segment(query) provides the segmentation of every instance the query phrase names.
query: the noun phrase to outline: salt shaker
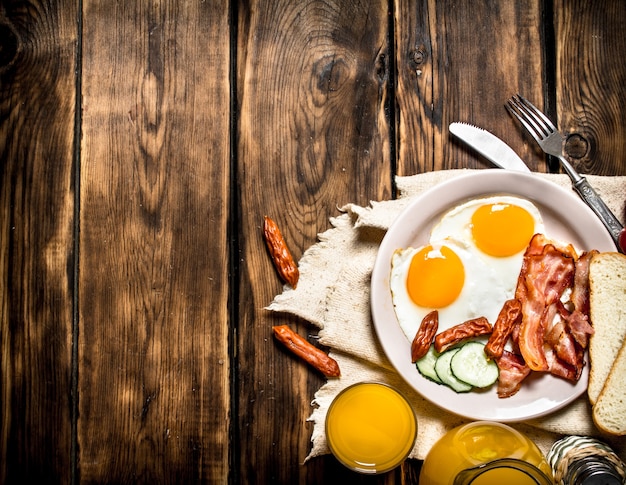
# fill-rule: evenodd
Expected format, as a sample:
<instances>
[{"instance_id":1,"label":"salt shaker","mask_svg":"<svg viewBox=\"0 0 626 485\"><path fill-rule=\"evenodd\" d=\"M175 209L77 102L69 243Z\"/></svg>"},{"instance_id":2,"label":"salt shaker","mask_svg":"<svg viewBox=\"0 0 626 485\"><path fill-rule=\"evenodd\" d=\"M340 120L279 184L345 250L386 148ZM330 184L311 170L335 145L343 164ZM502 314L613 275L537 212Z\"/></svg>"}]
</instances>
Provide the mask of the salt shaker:
<instances>
[{"instance_id":1,"label":"salt shaker","mask_svg":"<svg viewBox=\"0 0 626 485\"><path fill-rule=\"evenodd\" d=\"M608 445L594 438L578 436L568 436L554 443L547 456L548 461L552 469L555 482L559 485L622 485L626 483L626 466Z\"/></svg>"}]
</instances>

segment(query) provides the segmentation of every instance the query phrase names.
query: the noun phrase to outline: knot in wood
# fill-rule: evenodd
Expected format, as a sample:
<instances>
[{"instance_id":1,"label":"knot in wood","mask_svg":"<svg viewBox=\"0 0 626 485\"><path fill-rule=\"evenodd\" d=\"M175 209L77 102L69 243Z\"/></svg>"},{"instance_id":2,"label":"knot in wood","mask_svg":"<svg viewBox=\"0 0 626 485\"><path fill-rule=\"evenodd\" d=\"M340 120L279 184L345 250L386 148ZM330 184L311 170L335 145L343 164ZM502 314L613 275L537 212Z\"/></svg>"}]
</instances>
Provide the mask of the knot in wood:
<instances>
[{"instance_id":1,"label":"knot in wood","mask_svg":"<svg viewBox=\"0 0 626 485\"><path fill-rule=\"evenodd\" d=\"M409 56L410 62L412 66L410 66L414 69L420 66L425 62L427 55L423 48L420 47L411 51Z\"/></svg>"},{"instance_id":2,"label":"knot in wood","mask_svg":"<svg viewBox=\"0 0 626 485\"><path fill-rule=\"evenodd\" d=\"M16 32L11 25L4 23L0 23L0 38L3 42L0 42L0 70L3 70L12 64L17 56L19 48L19 39Z\"/></svg>"},{"instance_id":3,"label":"knot in wood","mask_svg":"<svg viewBox=\"0 0 626 485\"><path fill-rule=\"evenodd\" d=\"M589 150L589 142L580 133L574 133L567 136L564 147L564 151L567 156L572 159L581 159L587 155Z\"/></svg>"},{"instance_id":4,"label":"knot in wood","mask_svg":"<svg viewBox=\"0 0 626 485\"><path fill-rule=\"evenodd\" d=\"M314 75L316 78L317 89L325 95L341 90L342 85L350 78L350 70L344 59L333 56L332 58L328 56L321 59L314 64Z\"/></svg>"}]
</instances>

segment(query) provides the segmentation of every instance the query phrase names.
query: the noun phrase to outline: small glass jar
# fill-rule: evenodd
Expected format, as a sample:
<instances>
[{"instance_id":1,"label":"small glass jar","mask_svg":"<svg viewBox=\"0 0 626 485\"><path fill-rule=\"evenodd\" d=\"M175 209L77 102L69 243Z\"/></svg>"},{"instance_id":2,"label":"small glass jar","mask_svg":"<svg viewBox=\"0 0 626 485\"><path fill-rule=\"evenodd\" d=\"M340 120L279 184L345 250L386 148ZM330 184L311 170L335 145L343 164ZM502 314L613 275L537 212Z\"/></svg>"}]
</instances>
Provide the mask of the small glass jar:
<instances>
[{"instance_id":1,"label":"small glass jar","mask_svg":"<svg viewBox=\"0 0 626 485\"><path fill-rule=\"evenodd\" d=\"M556 442L551 448L547 457L553 472L555 482L560 485L621 485L626 483L626 466L607 444L591 437L573 436L568 436Z\"/></svg>"}]
</instances>

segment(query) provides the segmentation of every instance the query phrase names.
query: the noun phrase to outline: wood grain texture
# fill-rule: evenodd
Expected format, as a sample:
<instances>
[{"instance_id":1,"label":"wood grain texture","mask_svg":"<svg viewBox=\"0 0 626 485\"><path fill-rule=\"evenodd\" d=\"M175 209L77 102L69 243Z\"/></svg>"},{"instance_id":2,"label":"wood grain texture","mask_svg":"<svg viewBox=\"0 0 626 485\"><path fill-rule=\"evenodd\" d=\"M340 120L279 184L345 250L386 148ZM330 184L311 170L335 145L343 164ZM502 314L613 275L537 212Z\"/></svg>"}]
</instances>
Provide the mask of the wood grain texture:
<instances>
[{"instance_id":1,"label":"wood grain texture","mask_svg":"<svg viewBox=\"0 0 626 485\"><path fill-rule=\"evenodd\" d=\"M469 122L488 130L505 140L527 161L533 170L541 169L542 159L522 141L521 131L506 112L504 105L508 98L518 92L541 95L543 91L544 63L542 48L542 13L539 1L507 2L484 0L474 2L425 0L418 2L397 0L395 8L397 53L397 131L398 175L409 175L435 170L455 168L493 168L488 162L449 135L448 126L453 121Z\"/></svg>"},{"instance_id":2,"label":"wood grain texture","mask_svg":"<svg viewBox=\"0 0 626 485\"><path fill-rule=\"evenodd\" d=\"M96 483L167 483L226 482L228 475L230 380L228 348L228 241L226 237L229 206L229 49L228 10L216 2L151 1L140 3L85 2L83 18L83 139L81 155L81 198L79 293L80 297L78 462L81 480Z\"/></svg>"},{"instance_id":3,"label":"wood grain texture","mask_svg":"<svg viewBox=\"0 0 626 485\"><path fill-rule=\"evenodd\" d=\"M76 61L76 10L73 2L62 1L57 3L33 2L27 5L16 2L5 2L0 9L0 202L0 269L2 276L0 287L0 353L2 361L0 379L0 483L46 482L51 483L68 483L71 470L71 377L73 272L75 257L73 250L74 200L73 161L75 98L74 68Z\"/></svg>"},{"instance_id":4,"label":"wood grain texture","mask_svg":"<svg viewBox=\"0 0 626 485\"><path fill-rule=\"evenodd\" d=\"M604 0L595 2L573 1L556 1L554 11L556 46L556 90L558 125L567 137L566 149L570 160L580 172L607 175L626 174L626 115L624 89L626 82L626 71L620 57L626 50L626 11L623 0Z\"/></svg>"},{"instance_id":5,"label":"wood grain texture","mask_svg":"<svg viewBox=\"0 0 626 485\"><path fill-rule=\"evenodd\" d=\"M264 310L282 287L262 238L263 215L273 217L298 261L345 203L365 204L394 197L393 176L450 168L490 167L481 157L448 136L448 123L459 120L477 124L506 140L537 171L548 171L545 156L504 109L504 102L517 91L553 114L570 138L567 147L577 168L588 173L626 175L626 119L621 107L626 65L618 57L626 46L623 1L383 0L374 2L339 0L175 1L114 2L105 0L45 2L12 0L0 2L0 355L0 483L381 483L417 483L421 463L413 460L382 476L363 476L349 471L328 454L303 462L311 447L311 399L325 380L273 339L271 326L285 323L316 345L316 328L303 321Z\"/></svg>"},{"instance_id":6,"label":"wood grain texture","mask_svg":"<svg viewBox=\"0 0 626 485\"><path fill-rule=\"evenodd\" d=\"M389 64L387 2L285 1L260 1L240 6L238 13L237 74L238 89L237 162L240 249L241 253L238 331L238 422L240 449L239 480L243 483L313 483L312 475L318 483L341 477L322 466L333 458L327 457L302 466L310 448L311 424L307 424L312 396L323 382L322 378L283 349L272 337L271 326L280 323L289 325L314 343L315 328L287 317L271 315L263 309L282 288L264 245L261 228L264 214L273 217L297 261L316 240L316 235L329 228L328 217L338 215L337 207L349 202L367 204L369 200L391 197L391 170L389 124L387 116ZM347 469L333 468L346 475Z\"/></svg>"}]
</instances>

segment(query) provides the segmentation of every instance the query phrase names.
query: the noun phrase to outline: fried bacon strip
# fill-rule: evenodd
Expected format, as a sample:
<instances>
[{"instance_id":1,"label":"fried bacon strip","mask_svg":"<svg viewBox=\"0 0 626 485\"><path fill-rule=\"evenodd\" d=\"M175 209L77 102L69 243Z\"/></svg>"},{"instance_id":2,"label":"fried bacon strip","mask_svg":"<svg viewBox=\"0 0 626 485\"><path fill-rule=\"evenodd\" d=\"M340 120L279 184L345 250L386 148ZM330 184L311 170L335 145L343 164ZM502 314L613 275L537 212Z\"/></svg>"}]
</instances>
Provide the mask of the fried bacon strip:
<instances>
[{"instance_id":1,"label":"fried bacon strip","mask_svg":"<svg viewBox=\"0 0 626 485\"><path fill-rule=\"evenodd\" d=\"M516 299L510 299L505 302L501 310L493 327L492 333L485 347L485 352L488 357L493 358L499 358L503 353L505 345L513 331L514 327L520 323L521 319L521 314L522 304Z\"/></svg>"},{"instance_id":2,"label":"fried bacon strip","mask_svg":"<svg viewBox=\"0 0 626 485\"><path fill-rule=\"evenodd\" d=\"M588 322L587 315L583 315L576 310L571 313L561 304L558 308L557 317L551 329L545 333L544 339L546 344L545 353L549 366L550 372L554 375L576 382L580 377L584 364L584 351L587 345L589 335L593 333L593 329Z\"/></svg>"},{"instance_id":3,"label":"fried bacon strip","mask_svg":"<svg viewBox=\"0 0 626 485\"><path fill-rule=\"evenodd\" d=\"M293 288L296 288L299 277L299 270L277 225L270 217L264 215L264 227L263 229L265 241L274 265L281 278Z\"/></svg>"},{"instance_id":4,"label":"fried bacon strip","mask_svg":"<svg viewBox=\"0 0 626 485\"><path fill-rule=\"evenodd\" d=\"M579 256L571 245L560 245L549 240L542 235L535 235L525 253L516 291L516 298L522 302L522 320L519 333L519 349L526 363L532 370L549 372L556 376L575 381L579 380L584 364L584 352L588 344L589 336L594 333L589 318L589 262L597 251L593 250ZM570 289L569 301L565 302L564 294Z\"/></svg>"},{"instance_id":5,"label":"fried bacon strip","mask_svg":"<svg viewBox=\"0 0 626 485\"><path fill-rule=\"evenodd\" d=\"M567 319L567 328L575 340L583 349L587 348L589 341L589 337L595 332L589 320L588 315L575 309Z\"/></svg>"},{"instance_id":6,"label":"fried bacon strip","mask_svg":"<svg viewBox=\"0 0 626 485\"><path fill-rule=\"evenodd\" d=\"M436 335L434 343L436 351L440 353L459 343L468 339L490 334L492 331L492 326L485 317L479 317L467 321L449 328Z\"/></svg>"},{"instance_id":7,"label":"fried bacon strip","mask_svg":"<svg viewBox=\"0 0 626 485\"><path fill-rule=\"evenodd\" d=\"M499 369L499 374L497 392L498 398L506 398L512 396L518 392L521 387L523 381L529 374L531 370L526 364L522 357L506 350L504 350L500 356L495 359Z\"/></svg>"},{"instance_id":8,"label":"fried bacon strip","mask_svg":"<svg viewBox=\"0 0 626 485\"><path fill-rule=\"evenodd\" d=\"M567 330L572 336L578 345L584 349L588 347L589 338L594 332L593 328L589 319L589 267L591 259L599 251L593 250L583 254L576 263L576 269L573 288L570 300L574 307L572 313L566 317Z\"/></svg>"},{"instance_id":9,"label":"fried bacon strip","mask_svg":"<svg viewBox=\"0 0 626 485\"><path fill-rule=\"evenodd\" d=\"M544 335L551 325L550 315L554 315L552 306L559 302L565 290L573 285L575 270L575 262L571 252L566 253L547 240L541 235L535 235L531 241L525 253L516 291L516 299L522 302L522 320L519 337L519 345L523 358L532 371L549 371L550 367L546 358L544 348Z\"/></svg>"},{"instance_id":10,"label":"fried bacon strip","mask_svg":"<svg viewBox=\"0 0 626 485\"><path fill-rule=\"evenodd\" d=\"M573 366L558 357L557 350L548 348L545 354L549 367L549 372L553 375L574 382L578 380L581 374L582 368L583 367Z\"/></svg>"},{"instance_id":11,"label":"fried bacon strip","mask_svg":"<svg viewBox=\"0 0 626 485\"><path fill-rule=\"evenodd\" d=\"M561 362L570 366L576 367L582 358L582 348L577 345L572 335L567 330L565 321L561 320L552 326L552 328L546 333L544 338L549 347L546 353L551 352L554 354L551 358L556 358Z\"/></svg>"},{"instance_id":12,"label":"fried bacon strip","mask_svg":"<svg viewBox=\"0 0 626 485\"><path fill-rule=\"evenodd\" d=\"M301 358L321 372L327 377L340 377L340 370L337 362L320 349L314 346L292 330L286 325L281 325L272 327L276 339L283 344L296 355Z\"/></svg>"},{"instance_id":13,"label":"fried bacon strip","mask_svg":"<svg viewBox=\"0 0 626 485\"><path fill-rule=\"evenodd\" d=\"M438 329L438 310L433 310L424 317L416 334L411 345L411 354L412 362L414 363L425 355L433 341Z\"/></svg>"},{"instance_id":14,"label":"fried bacon strip","mask_svg":"<svg viewBox=\"0 0 626 485\"><path fill-rule=\"evenodd\" d=\"M575 272L574 285L570 299L576 310L586 316L589 314L589 267L592 257L600 251L592 250L582 254L576 262Z\"/></svg>"}]
</instances>

